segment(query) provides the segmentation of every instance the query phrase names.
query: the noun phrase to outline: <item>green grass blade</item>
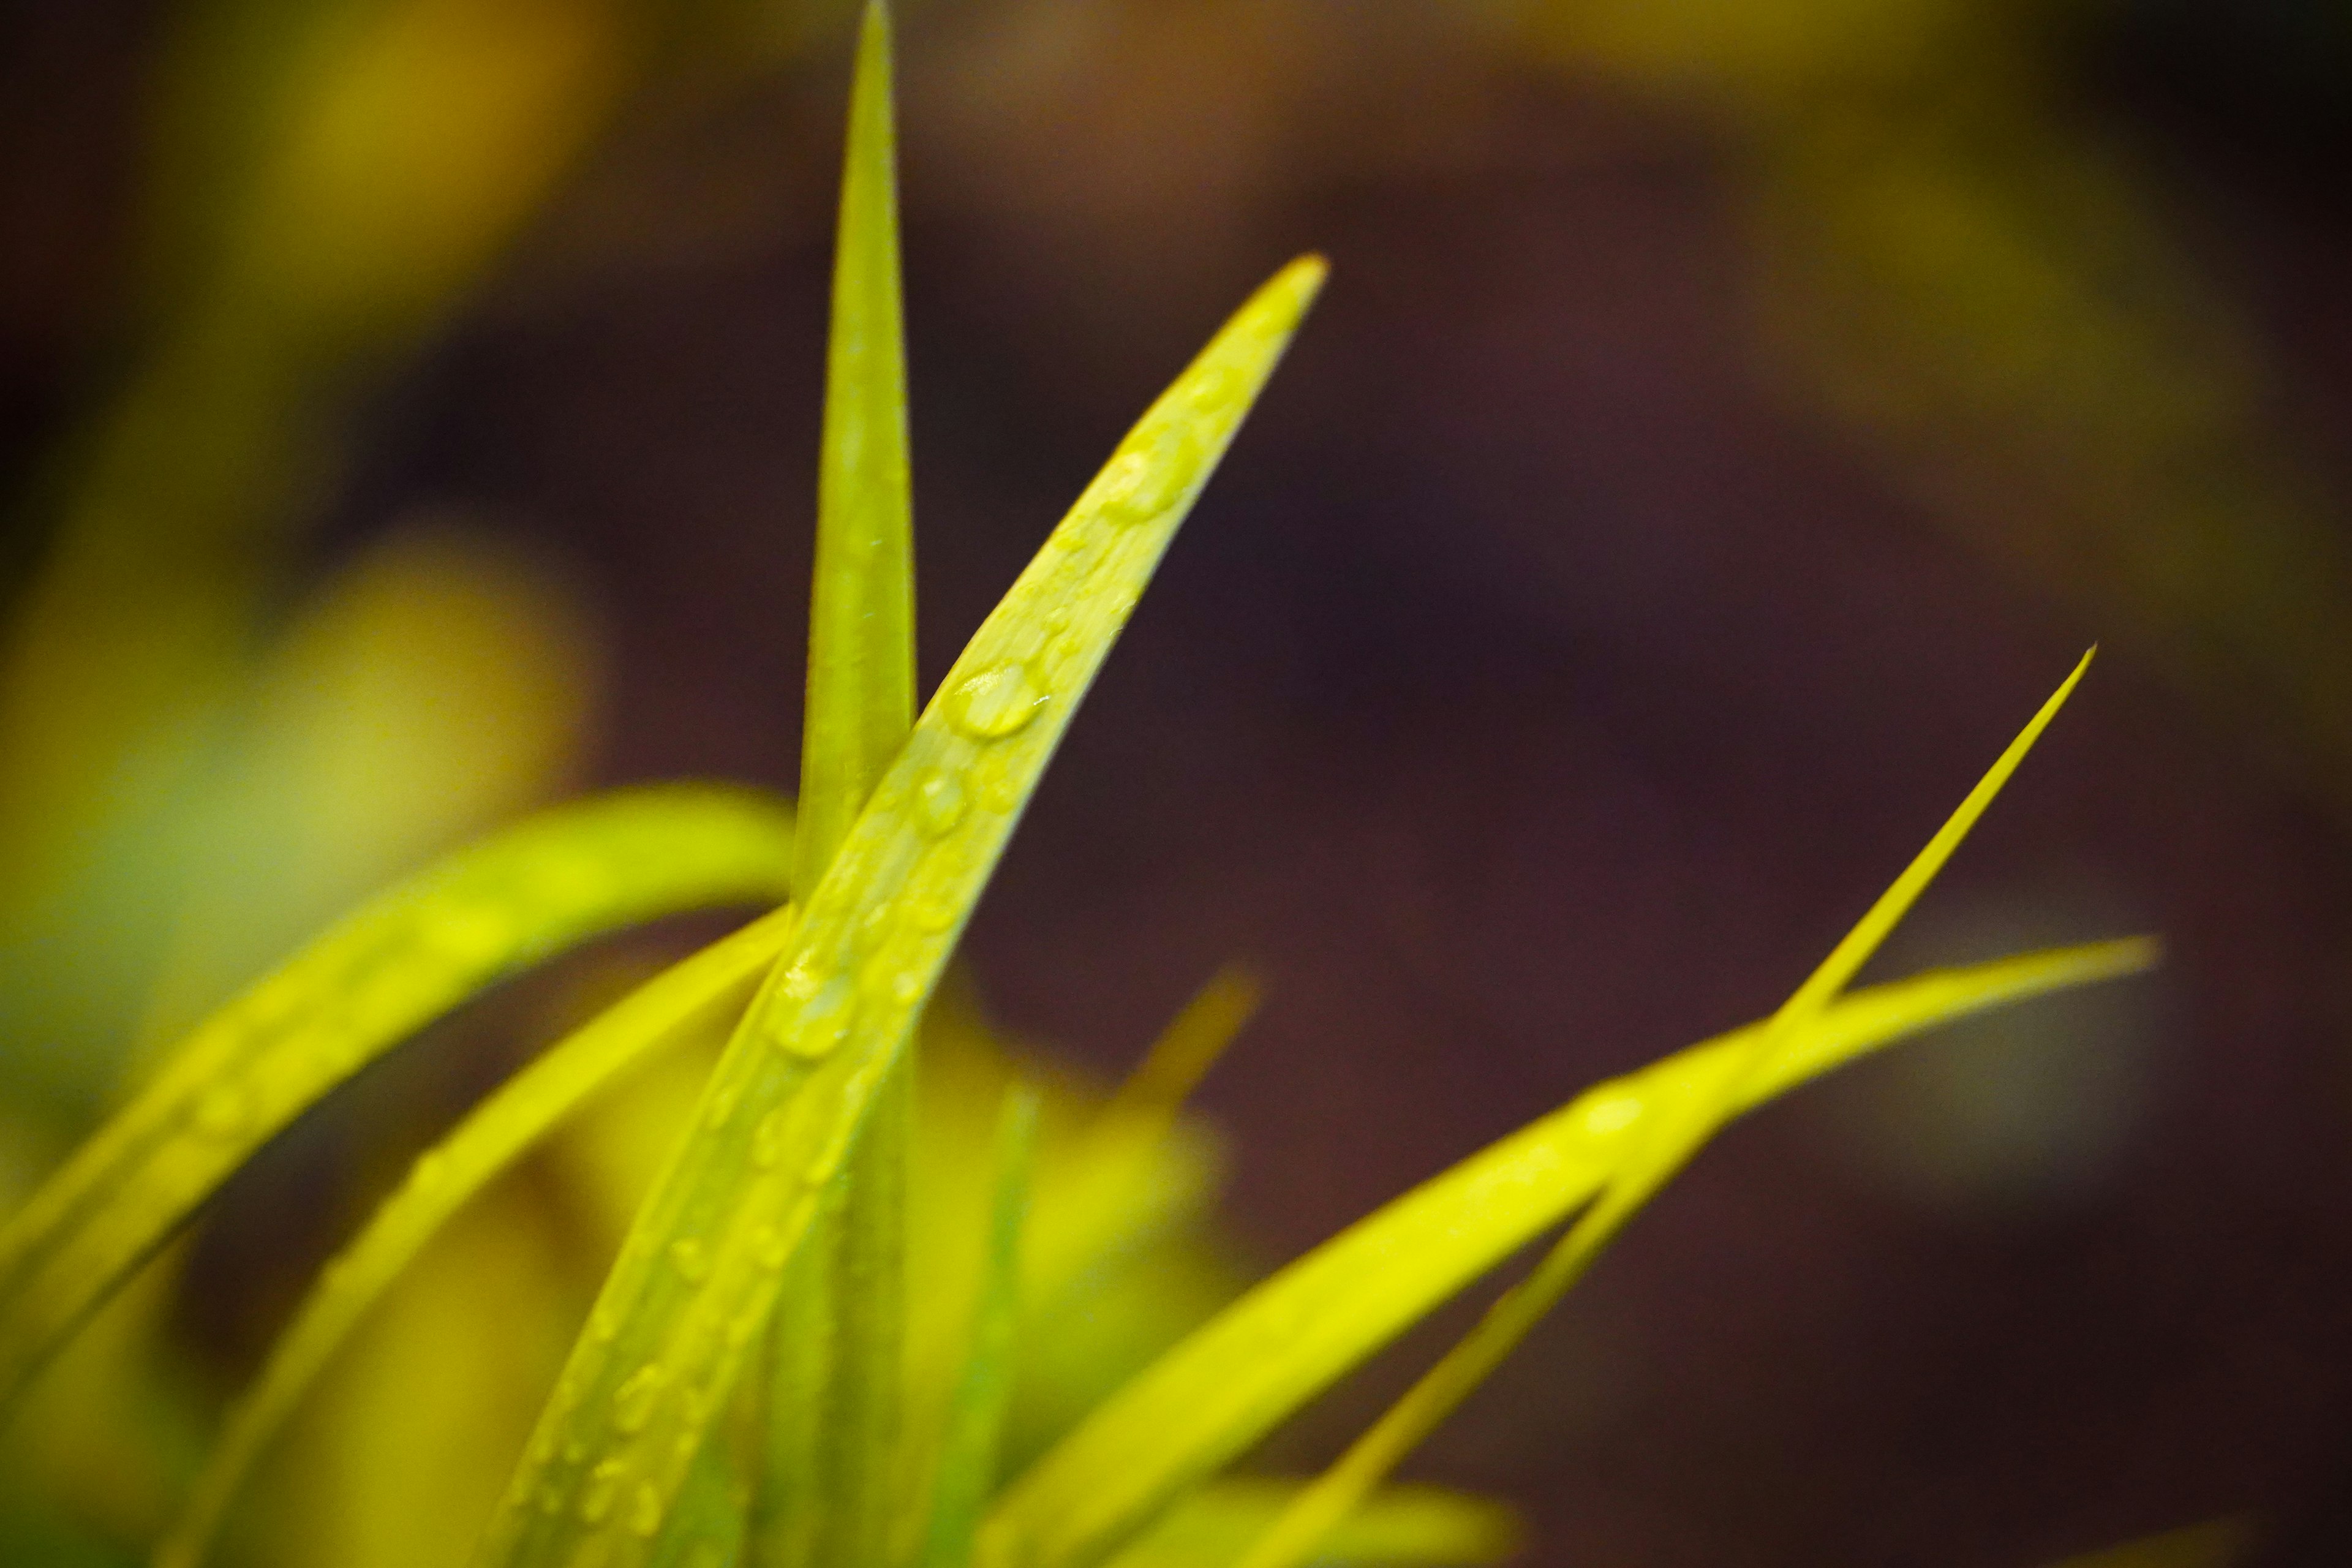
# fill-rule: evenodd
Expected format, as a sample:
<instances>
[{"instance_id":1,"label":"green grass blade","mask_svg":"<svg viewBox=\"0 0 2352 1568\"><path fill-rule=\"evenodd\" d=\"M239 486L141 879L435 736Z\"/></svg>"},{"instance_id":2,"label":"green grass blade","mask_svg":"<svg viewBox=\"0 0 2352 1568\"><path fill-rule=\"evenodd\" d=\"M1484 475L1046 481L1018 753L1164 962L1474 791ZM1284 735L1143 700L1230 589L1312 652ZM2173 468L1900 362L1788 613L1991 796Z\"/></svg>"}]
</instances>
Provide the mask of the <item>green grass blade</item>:
<instances>
[{"instance_id":1,"label":"green grass blade","mask_svg":"<svg viewBox=\"0 0 2352 1568\"><path fill-rule=\"evenodd\" d=\"M1874 952L1958 847L2078 684L2092 658L2088 652L1906 868L1773 1016L1746 1053L1725 1058L1712 1081L1699 1081L1652 1106L1594 1207L1581 1215L1531 1273L1494 1302L1481 1321L1316 1479L1241 1562L1241 1568L1297 1568L1400 1461L1491 1373L1589 1268L1626 1225L1738 1111L1744 1089L1791 1040L1818 1022L1823 1010Z\"/></svg>"},{"instance_id":2,"label":"green grass blade","mask_svg":"<svg viewBox=\"0 0 2352 1568\"><path fill-rule=\"evenodd\" d=\"M53 1175L0 1234L0 1409L5 1409L81 1320L268 1138L384 1050L500 976L594 935L683 910L782 899L791 860L792 816L780 803L742 791L671 786L623 792L546 813L452 858L373 900L210 1018L173 1052L155 1078Z\"/></svg>"},{"instance_id":3,"label":"green grass blade","mask_svg":"<svg viewBox=\"0 0 2352 1568\"><path fill-rule=\"evenodd\" d=\"M1323 272L1311 258L1286 269L1251 299L1139 423L964 650L805 904L789 949L714 1072L702 1123L648 1196L485 1542L485 1562L533 1567L593 1560L618 1568L638 1564L776 1298L780 1279L836 1181L882 1079L893 1066L1047 760L1173 533L1296 326Z\"/></svg>"},{"instance_id":4,"label":"green grass blade","mask_svg":"<svg viewBox=\"0 0 2352 1568\"><path fill-rule=\"evenodd\" d=\"M1327 1538L1318 1552L1318 1563L1415 1568L1471 1568L1513 1556L1522 1546L1525 1533L1516 1512L1500 1502L1434 1487L1400 1486L1375 1492ZM1209 1484L1170 1510L1163 1521L1112 1559L1112 1568L1229 1568L1300 1492L1302 1482L1236 1478Z\"/></svg>"},{"instance_id":5,"label":"green grass blade","mask_svg":"<svg viewBox=\"0 0 2352 1568\"><path fill-rule=\"evenodd\" d=\"M196 1568L239 1484L354 1326L449 1217L583 1103L655 1051L728 1022L744 1010L789 935L792 910L777 910L661 973L547 1051L483 1102L420 1161L362 1232L336 1256L274 1345L255 1383L227 1420L178 1519L153 1555L155 1568Z\"/></svg>"},{"instance_id":6,"label":"green grass blade","mask_svg":"<svg viewBox=\"0 0 2352 1568\"><path fill-rule=\"evenodd\" d=\"M914 706L911 505L891 100L891 46L887 8L877 0L866 11L856 55L838 226L823 431L795 871L796 886L812 889L910 730Z\"/></svg>"},{"instance_id":7,"label":"green grass blade","mask_svg":"<svg viewBox=\"0 0 2352 1568\"><path fill-rule=\"evenodd\" d=\"M887 6L871 0L863 16L853 82L835 255L803 750L795 886L814 888L912 724L914 679L911 506L892 111L891 38ZM888 1073L868 1130L857 1140L838 1207L827 1210L797 1266L772 1331L771 1368L782 1385L753 1398L772 1431L751 1544L752 1568L801 1568L804 1563L866 1563L889 1515L888 1474L901 1399L905 1163L910 1071L903 1066Z\"/></svg>"},{"instance_id":8,"label":"green grass blade","mask_svg":"<svg viewBox=\"0 0 2352 1568\"><path fill-rule=\"evenodd\" d=\"M962 1376L950 1406L933 1471L930 1510L918 1568L965 1568L987 1497L995 1481L1000 1439L1011 1391L1020 1306L1021 1244L1028 1204L1038 1104L1036 1091L1018 1084L1007 1094L996 1136L989 1232Z\"/></svg>"},{"instance_id":9,"label":"green grass blade","mask_svg":"<svg viewBox=\"0 0 2352 1568\"><path fill-rule=\"evenodd\" d=\"M1256 1012L1262 997L1258 982L1244 970L1230 966L1214 974L1161 1034L1135 1070L1121 1083L1102 1112L1104 1122L1132 1129L1171 1124L1198 1083Z\"/></svg>"},{"instance_id":10,"label":"green grass blade","mask_svg":"<svg viewBox=\"0 0 2352 1568\"><path fill-rule=\"evenodd\" d=\"M1092 1568L1144 1528L1184 1490L1233 1460L1281 1420L1421 1317L1594 1195L1622 1162L1631 1132L1654 1110L1720 1082L1727 1062L1743 1060L1770 1025L1759 1022L1596 1088L1405 1194L1265 1280L1125 1386L1004 1491L983 1531L981 1562L1004 1568ZM1939 1023L2044 993L2138 971L2155 961L2153 942L2129 939L2033 954L1872 988L1839 1001L1788 1043L1742 1090L1742 1109L1763 1102L1854 1057Z\"/></svg>"}]
</instances>

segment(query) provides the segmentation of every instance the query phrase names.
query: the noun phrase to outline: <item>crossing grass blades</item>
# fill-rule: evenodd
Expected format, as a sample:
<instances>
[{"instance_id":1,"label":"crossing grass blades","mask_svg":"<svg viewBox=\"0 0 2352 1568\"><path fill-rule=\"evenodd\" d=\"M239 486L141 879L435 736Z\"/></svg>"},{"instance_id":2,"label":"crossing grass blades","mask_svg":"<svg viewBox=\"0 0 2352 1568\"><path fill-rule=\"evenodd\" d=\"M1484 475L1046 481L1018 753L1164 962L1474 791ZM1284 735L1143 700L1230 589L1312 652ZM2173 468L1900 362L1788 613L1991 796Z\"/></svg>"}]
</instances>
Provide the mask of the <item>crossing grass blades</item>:
<instances>
[{"instance_id":1,"label":"crossing grass blades","mask_svg":"<svg viewBox=\"0 0 2352 1568\"><path fill-rule=\"evenodd\" d=\"M682 1140L637 1213L477 1553L482 1568L748 1564L764 1568L1093 1568L1112 1560L1188 1568L1288 1568L1311 1560L1476 1562L1511 1549L1507 1510L1388 1479L1396 1464L1510 1351L1633 1215L1728 1120L1851 1058L1958 1016L2145 968L2156 954L2146 939L2093 942L1850 992L1847 985L1991 802L2083 675L2078 666L1863 921L1772 1016L1595 1088L1427 1182L1264 1280L1132 1376L1009 1477L999 1458L1039 1226L1068 1223L1033 1183L1039 1094L1016 1082L983 1146L951 1355L915 1377L909 1295L918 1029L965 922L1055 747L1156 566L1325 280L1319 258L1293 261L1249 299L1134 426L916 713L909 498L887 22L879 4L866 13L856 58L834 292L800 796L793 806L747 790L683 785L620 792L549 811L437 865L358 910L205 1022L0 1231L0 1400L13 1406L57 1351L271 1138L373 1059L488 985L594 936L679 911L761 902L773 910L650 980L518 1073L433 1149L317 1281L221 1430L155 1563L183 1568L206 1563L243 1483L369 1308L462 1205L624 1073L705 1028L733 1029ZM1566 1226L1546 1256L1323 1475L1304 1482L1230 1474L1259 1438L1431 1310L1549 1230ZM1146 1066L1084 1141L1098 1232L1151 1202L1142 1182L1184 1087L1238 1011L1229 1005Z\"/></svg>"}]
</instances>

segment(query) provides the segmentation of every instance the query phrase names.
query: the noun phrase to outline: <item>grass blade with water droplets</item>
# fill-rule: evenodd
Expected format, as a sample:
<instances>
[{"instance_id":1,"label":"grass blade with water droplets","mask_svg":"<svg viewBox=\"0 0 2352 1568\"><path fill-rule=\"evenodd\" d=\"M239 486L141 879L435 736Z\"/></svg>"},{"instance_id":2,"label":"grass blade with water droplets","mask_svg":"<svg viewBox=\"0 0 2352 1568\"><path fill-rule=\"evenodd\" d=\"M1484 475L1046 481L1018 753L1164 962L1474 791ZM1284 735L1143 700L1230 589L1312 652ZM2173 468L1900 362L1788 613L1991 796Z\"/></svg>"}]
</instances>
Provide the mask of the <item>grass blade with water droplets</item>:
<instances>
[{"instance_id":1,"label":"grass blade with water droplets","mask_svg":"<svg viewBox=\"0 0 2352 1568\"><path fill-rule=\"evenodd\" d=\"M1481 1320L1303 1492L1241 1563L1241 1568L1296 1568L1316 1552L1318 1543L1425 1436L1486 1379L1590 1268L1619 1233L1736 1113L1746 1088L1791 1040L1814 1023L1937 876L2007 783L2081 679L2093 656L2087 653L1905 870L1775 1014L1744 1054L1725 1058L1714 1075L1652 1105L1601 1196L1528 1276L1494 1302Z\"/></svg>"},{"instance_id":2,"label":"grass blade with water droplets","mask_svg":"<svg viewBox=\"0 0 2352 1568\"><path fill-rule=\"evenodd\" d=\"M193 1568L200 1562L238 1484L362 1316L453 1214L589 1098L659 1048L731 1020L743 1010L783 945L793 916L789 909L776 911L667 970L551 1048L494 1093L417 1163L407 1181L335 1258L274 1344L259 1375L226 1424L179 1519L153 1556L157 1568Z\"/></svg>"},{"instance_id":3,"label":"grass blade with water droplets","mask_svg":"<svg viewBox=\"0 0 2352 1568\"><path fill-rule=\"evenodd\" d=\"M212 1016L175 1050L152 1081L47 1181L0 1234L0 1409L5 1409L71 1330L268 1138L384 1050L498 978L589 937L683 910L782 900L790 864L792 816L779 802L741 790L669 786L622 792L546 813L449 858L372 901Z\"/></svg>"},{"instance_id":4,"label":"grass blade with water droplets","mask_svg":"<svg viewBox=\"0 0 2352 1568\"><path fill-rule=\"evenodd\" d=\"M1125 1386L1004 1491L983 1531L980 1562L1006 1568L1090 1568L1124 1544L1188 1488L1223 1467L1348 1370L1596 1194L1622 1162L1628 1133L1650 1110L1720 1081L1726 1061L1744 1059L1769 1025L1762 1021L1599 1086L1405 1194L1269 1278ZM1936 1025L2031 996L2139 971L2155 962L2156 945L2137 938L2032 954L1868 989L1839 1002L1789 1040L1743 1091L1742 1110L1761 1103L1853 1058Z\"/></svg>"},{"instance_id":5,"label":"grass blade with water droplets","mask_svg":"<svg viewBox=\"0 0 2352 1568\"><path fill-rule=\"evenodd\" d=\"M536 1431L484 1547L488 1563L548 1565L592 1558L623 1568L640 1563L776 1294L779 1272L799 1249L1041 773L1154 567L1318 287L1323 268L1311 258L1288 268L1253 297L1149 412L972 638L804 905L791 947L717 1068L705 1099L739 1111L702 1125L655 1185Z\"/></svg>"},{"instance_id":6,"label":"grass blade with water droplets","mask_svg":"<svg viewBox=\"0 0 2352 1568\"><path fill-rule=\"evenodd\" d=\"M1018 1083L1007 1093L995 1141L989 1230L961 1379L949 1408L933 1472L929 1514L917 1568L965 1568L987 1496L996 1479L999 1443L1012 1384L1020 1306L1021 1245L1027 1206L1039 1100L1034 1090Z\"/></svg>"}]
</instances>

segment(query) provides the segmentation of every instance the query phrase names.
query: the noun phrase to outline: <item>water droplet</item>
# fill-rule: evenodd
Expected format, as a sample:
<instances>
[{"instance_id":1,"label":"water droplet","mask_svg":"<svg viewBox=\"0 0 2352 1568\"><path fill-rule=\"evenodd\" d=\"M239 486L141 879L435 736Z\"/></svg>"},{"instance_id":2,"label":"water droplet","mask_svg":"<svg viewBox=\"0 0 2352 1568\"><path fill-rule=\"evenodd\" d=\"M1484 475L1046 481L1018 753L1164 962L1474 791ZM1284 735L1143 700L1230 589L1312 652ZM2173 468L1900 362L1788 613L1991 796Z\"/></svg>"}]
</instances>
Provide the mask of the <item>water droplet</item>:
<instances>
[{"instance_id":1,"label":"water droplet","mask_svg":"<svg viewBox=\"0 0 2352 1568\"><path fill-rule=\"evenodd\" d=\"M699 1239L683 1238L672 1243L668 1250L672 1264L679 1275L689 1283L698 1283L708 1275L709 1268L708 1249Z\"/></svg>"},{"instance_id":2,"label":"water droplet","mask_svg":"<svg viewBox=\"0 0 2352 1568\"><path fill-rule=\"evenodd\" d=\"M982 741L996 740L1018 732L1034 719L1049 698L1037 686L1026 663L1013 659L985 668L962 679L946 694L946 710L950 721L964 734Z\"/></svg>"},{"instance_id":3,"label":"water droplet","mask_svg":"<svg viewBox=\"0 0 2352 1568\"><path fill-rule=\"evenodd\" d=\"M775 1226L763 1224L755 1230L751 1242L753 1258L761 1268L772 1270L782 1267L790 1256L791 1249L784 1232ZM745 1314L756 1318L757 1314ZM755 1332L757 1324L752 1324Z\"/></svg>"},{"instance_id":4,"label":"water droplet","mask_svg":"<svg viewBox=\"0 0 2352 1568\"><path fill-rule=\"evenodd\" d=\"M614 1458L602 1460L592 1471L582 1497L580 1514L583 1522L592 1527L600 1524L610 1512L625 1466L620 1458Z\"/></svg>"},{"instance_id":5,"label":"water droplet","mask_svg":"<svg viewBox=\"0 0 2352 1568\"><path fill-rule=\"evenodd\" d=\"M198 1099L193 1112L194 1125L198 1131L209 1137L225 1139L234 1137L245 1130L250 1115L249 1102L243 1089L234 1083L220 1083L208 1088Z\"/></svg>"},{"instance_id":6,"label":"water droplet","mask_svg":"<svg viewBox=\"0 0 2352 1568\"><path fill-rule=\"evenodd\" d=\"M741 1100L746 1086L741 1077L728 1077L714 1084L705 1116L707 1125L713 1129L724 1127L731 1119Z\"/></svg>"},{"instance_id":7,"label":"water droplet","mask_svg":"<svg viewBox=\"0 0 2352 1568\"><path fill-rule=\"evenodd\" d=\"M649 1420L666 1376L664 1370L656 1363L650 1363L640 1367L624 1382L614 1395L613 1423L615 1429L625 1435L632 1435L643 1429Z\"/></svg>"},{"instance_id":8,"label":"water droplet","mask_svg":"<svg viewBox=\"0 0 2352 1568\"><path fill-rule=\"evenodd\" d=\"M937 769L926 772L917 787L916 815L921 830L929 837L939 837L950 832L962 821L968 811L968 798L960 782L951 774Z\"/></svg>"},{"instance_id":9,"label":"water droplet","mask_svg":"<svg viewBox=\"0 0 2352 1568\"><path fill-rule=\"evenodd\" d=\"M991 754L978 759L971 774L980 802L989 810L1001 813L1015 810L1023 802L1024 772L1011 765L1011 758Z\"/></svg>"},{"instance_id":10,"label":"water droplet","mask_svg":"<svg viewBox=\"0 0 2352 1568\"><path fill-rule=\"evenodd\" d=\"M1044 624L1048 633L1056 634L1065 631L1071 624L1072 613L1067 602L1056 602L1047 612Z\"/></svg>"},{"instance_id":11,"label":"water droplet","mask_svg":"<svg viewBox=\"0 0 2352 1568\"><path fill-rule=\"evenodd\" d=\"M751 1162L758 1170L771 1170L780 1158L783 1143L790 1128L790 1106L780 1106L765 1114L754 1130L751 1152Z\"/></svg>"},{"instance_id":12,"label":"water droplet","mask_svg":"<svg viewBox=\"0 0 2352 1568\"><path fill-rule=\"evenodd\" d=\"M953 925L963 911L956 906L956 900L933 889L924 889L907 906L907 921L919 931L942 931Z\"/></svg>"},{"instance_id":13,"label":"water droplet","mask_svg":"<svg viewBox=\"0 0 2352 1568\"><path fill-rule=\"evenodd\" d=\"M803 1179L814 1186L827 1182L839 1171L845 1160L856 1129L853 1119L846 1116L837 1116L802 1169Z\"/></svg>"},{"instance_id":14,"label":"water droplet","mask_svg":"<svg viewBox=\"0 0 2352 1568\"><path fill-rule=\"evenodd\" d=\"M634 1497L629 1524L633 1532L640 1537L650 1538L657 1532L663 1521L665 1510L659 1491L651 1481L640 1483Z\"/></svg>"},{"instance_id":15,"label":"water droplet","mask_svg":"<svg viewBox=\"0 0 2352 1568\"><path fill-rule=\"evenodd\" d=\"M1105 471L1097 498L1104 516L1113 521L1133 524L1156 519L1182 499L1198 469L1196 434L1188 419L1178 417L1161 420L1143 443L1117 458Z\"/></svg>"},{"instance_id":16,"label":"water droplet","mask_svg":"<svg viewBox=\"0 0 2352 1568\"><path fill-rule=\"evenodd\" d=\"M811 1061L830 1055L847 1037L856 1020L858 1002L855 989L844 977L836 976L805 1002L779 1042L788 1053Z\"/></svg>"},{"instance_id":17,"label":"water droplet","mask_svg":"<svg viewBox=\"0 0 2352 1568\"><path fill-rule=\"evenodd\" d=\"M616 1335L619 1328L620 1315L617 1306L609 1300L600 1300L592 1310L588 1325L589 1336L597 1343L609 1343Z\"/></svg>"},{"instance_id":18,"label":"water droplet","mask_svg":"<svg viewBox=\"0 0 2352 1568\"><path fill-rule=\"evenodd\" d=\"M1643 1105L1639 1096L1622 1091L1598 1093L1581 1113L1580 1122L1587 1132L1603 1136L1616 1132L1630 1125L1643 1114Z\"/></svg>"}]
</instances>

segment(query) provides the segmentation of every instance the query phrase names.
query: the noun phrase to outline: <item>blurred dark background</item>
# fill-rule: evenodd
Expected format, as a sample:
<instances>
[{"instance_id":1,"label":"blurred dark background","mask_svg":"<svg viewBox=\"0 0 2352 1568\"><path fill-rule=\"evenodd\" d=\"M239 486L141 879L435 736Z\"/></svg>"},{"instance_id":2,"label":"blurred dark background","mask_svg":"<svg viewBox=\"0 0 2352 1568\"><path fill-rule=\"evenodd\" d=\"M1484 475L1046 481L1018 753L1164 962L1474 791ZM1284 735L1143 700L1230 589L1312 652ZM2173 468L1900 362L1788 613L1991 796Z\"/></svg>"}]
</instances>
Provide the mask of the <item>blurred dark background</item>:
<instances>
[{"instance_id":1,"label":"blurred dark background","mask_svg":"<svg viewBox=\"0 0 2352 1568\"><path fill-rule=\"evenodd\" d=\"M1113 1075L1220 963L1255 965L1269 1004L1202 1094L1236 1146L1231 1215L1251 1254L1275 1262L1593 1080L1771 1010L1902 865L2087 645L2103 650L2075 701L1880 970L2146 929L2167 939L2163 973L1923 1042L1762 1114L1712 1149L1412 1469L1523 1502L1539 1564L2029 1564L2221 1515L2256 1520L2249 1563L2339 1563L2352 1547L2352 580L2345 524L2352 461L2352 13L2321 0L908 0L898 11L923 670L934 679L1133 416L1253 283L1303 248L1333 259L1325 297L1178 543L1034 805L969 940L977 986L1003 1023ZM90 0L0 18L0 592L10 635L0 722L0 1064L11 1159L31 1169L86 1121L123 1054L240 981L331 910L466 831L577 786L688 774L793 783L845 8L611 0ZM1320 1460L1442 1342L1423 1334L1274 1445L1287 1467Z\"/></svg>"}]
</instances>

